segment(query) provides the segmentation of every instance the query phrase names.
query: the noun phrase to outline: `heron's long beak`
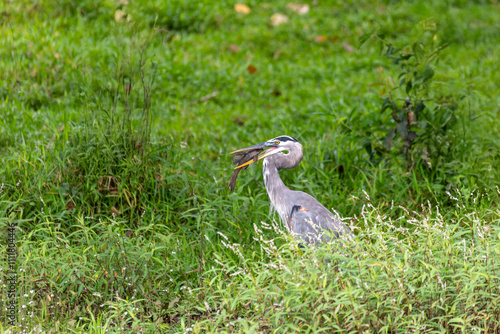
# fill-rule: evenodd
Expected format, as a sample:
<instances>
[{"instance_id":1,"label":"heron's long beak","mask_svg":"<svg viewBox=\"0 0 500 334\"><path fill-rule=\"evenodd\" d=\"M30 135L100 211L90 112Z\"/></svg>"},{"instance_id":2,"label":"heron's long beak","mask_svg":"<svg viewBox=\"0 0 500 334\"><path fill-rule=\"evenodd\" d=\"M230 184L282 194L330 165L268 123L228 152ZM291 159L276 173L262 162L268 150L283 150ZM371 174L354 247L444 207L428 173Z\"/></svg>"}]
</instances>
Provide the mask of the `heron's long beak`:
<instances>
[{"instance_id":1,"label":"heron's long beak","mask_svg":"<svg viewBox=\"0 0 500 334\"><path fill-rule=\"evenodd\" d=\"M284 148L280 147L276 147L276 146L267 142L266 142L259 144L248 147L231 152L230 154L232 154L250 151L251 150L268 148L269 146L269 149L263 152L259 153L260 154L258 157L257 161L276 153L280 152L284 150ZM235 169L239 169L248 165L254 162L254 158L245 163L234 168Z\"/></svg>"},{"instance_id":2,"label":"heron's long beak","mask_svg":"<svg viewBox=\"0 0 500 334\"><path fill-rule=\"evenodd\" d=\"M263 142L265 143L262 143L248 147L236 150L232 152L229 153L232 154L239 153L243 152L246 152L252 150L259 149L263 149L270 146L267 142Z\"/></svg>"}]
</instances>

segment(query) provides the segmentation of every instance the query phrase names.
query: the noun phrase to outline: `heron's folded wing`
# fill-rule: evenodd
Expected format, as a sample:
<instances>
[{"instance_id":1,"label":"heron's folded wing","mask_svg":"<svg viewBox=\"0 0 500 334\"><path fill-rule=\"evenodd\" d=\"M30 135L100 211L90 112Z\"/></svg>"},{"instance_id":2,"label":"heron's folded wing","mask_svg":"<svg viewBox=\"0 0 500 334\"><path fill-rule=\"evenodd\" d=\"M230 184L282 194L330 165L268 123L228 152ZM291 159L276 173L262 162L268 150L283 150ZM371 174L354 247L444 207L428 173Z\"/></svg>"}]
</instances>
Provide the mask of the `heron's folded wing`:
<instances>
[{"instance_id":1,"label":"heron's folded wing","mask_svg":"<svg viewBox=\"0 0 500 334\"><path fill-rule=\"evenodd\" d=\"M291 211L288 221L289 227L292 232L301 236L306 242L318 242L327 241L333 238L339 238L339 235L350 234L350 231L335 217L328 212L326 216L320 215L318 213L310 211L303 206L295 205Z\"/></svg>"}]
</instances>

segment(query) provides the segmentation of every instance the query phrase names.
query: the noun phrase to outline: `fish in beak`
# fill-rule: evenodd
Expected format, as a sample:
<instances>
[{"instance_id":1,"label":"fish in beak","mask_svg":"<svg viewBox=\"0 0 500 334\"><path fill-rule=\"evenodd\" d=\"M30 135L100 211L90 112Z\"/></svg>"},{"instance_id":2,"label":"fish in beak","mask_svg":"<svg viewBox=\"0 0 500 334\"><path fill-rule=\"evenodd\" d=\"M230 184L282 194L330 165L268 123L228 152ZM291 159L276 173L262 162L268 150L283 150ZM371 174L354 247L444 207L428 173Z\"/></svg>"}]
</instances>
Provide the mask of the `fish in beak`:
<instances>
[{"instance_id":1,"label":"fish in beak","mask_svg":"<svg viewBox=\"0 0 500 334\"><path fill-rule=\"evenodd\" d=\"M236 180L240 171L246 169L252 163L262 159L275 153L279 152L283 150L282 148L278 147L272 142L265 142L260 144L259 144L237 150L230 153L235 155L233 159L233 164L237 165L235 168L228 185L231 192L234 191ZM265 148L269 148L268 150L264 151Z\"/></svg>"}]
</instances>

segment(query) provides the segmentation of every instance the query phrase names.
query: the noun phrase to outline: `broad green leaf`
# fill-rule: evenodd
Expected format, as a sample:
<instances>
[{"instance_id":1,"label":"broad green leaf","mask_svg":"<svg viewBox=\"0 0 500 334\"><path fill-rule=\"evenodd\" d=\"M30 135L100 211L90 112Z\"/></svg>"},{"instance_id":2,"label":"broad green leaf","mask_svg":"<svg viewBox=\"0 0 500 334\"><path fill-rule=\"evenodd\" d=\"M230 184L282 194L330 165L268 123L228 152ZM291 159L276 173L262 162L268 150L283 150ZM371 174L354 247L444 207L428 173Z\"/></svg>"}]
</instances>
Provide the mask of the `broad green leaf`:
<instances>
[{"instance_id":1,"label":"broad green leaf","mask_svg":"<svg viewBox=\"0 0 500 334\"><path fill-rule=\"evenodd\" d=\"M430 80L434 75L434 71L430 65L427 65L424 70L421 76L424 82Z\"/></svg>"}]
</instances>

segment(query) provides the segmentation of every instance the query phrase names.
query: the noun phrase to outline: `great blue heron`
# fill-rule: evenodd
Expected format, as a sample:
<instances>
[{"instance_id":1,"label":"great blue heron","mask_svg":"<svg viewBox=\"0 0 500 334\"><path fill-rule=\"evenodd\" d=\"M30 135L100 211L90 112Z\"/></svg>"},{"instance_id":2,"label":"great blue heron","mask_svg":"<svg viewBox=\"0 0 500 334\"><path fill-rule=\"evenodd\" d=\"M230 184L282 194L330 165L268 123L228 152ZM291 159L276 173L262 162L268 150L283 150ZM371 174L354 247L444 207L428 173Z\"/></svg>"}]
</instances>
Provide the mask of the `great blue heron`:
<instances>
[{"instance_id":1,"label":"great blue heron","mask_svg":"<svg viewBox=\"0 0 500 334\"><path fill-rule=\"evenodd\" d=\"M301 191L294 191L285 186L279 175L279 169L292 169L300 163L303 157L303 147L295 138L288 136L279 136L263 143L240 149L230 153L242 155L240 159L234 159L238 164L229 185L230 189L234 187L238 171L245 168L253 162L263 159L263 174L265 186L273 209L277 211L284 225L294 234L298 236L307 243L315 243L328 241L332 238L350 238L352 234L348 227L343 224L338 217L333 214L312 196Z\"/></svg>"}]
</instances>

